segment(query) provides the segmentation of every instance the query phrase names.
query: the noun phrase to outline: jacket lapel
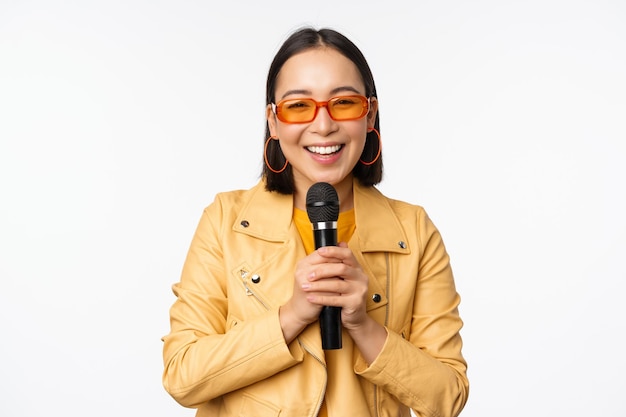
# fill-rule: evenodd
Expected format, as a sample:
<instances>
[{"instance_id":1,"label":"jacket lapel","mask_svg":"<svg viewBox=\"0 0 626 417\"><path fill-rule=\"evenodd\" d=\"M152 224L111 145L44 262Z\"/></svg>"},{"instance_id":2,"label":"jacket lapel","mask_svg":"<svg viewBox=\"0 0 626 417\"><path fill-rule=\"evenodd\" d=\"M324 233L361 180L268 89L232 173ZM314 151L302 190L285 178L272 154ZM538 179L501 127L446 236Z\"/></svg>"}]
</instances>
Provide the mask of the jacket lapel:
<instances>
[{"instance_id":1,"label":"jacket lapel","mask_svg":"<svg viewBox=\"0 0 626 417\"><path fill-rule=\"evenodd\" d=\"M254 237L272 242L284 242L288 240L290 233L290 225L292 221L293 205L293 197L290 195L285 195L274 192L267 192L265 189L265 183L262 181L250 190L251 194L232 227L237 232L247 234Z\"/></svg>"},{"instance_id":2,"label":"jacket lapel","mask_svg":"<svg viewBox=\"0 0 626 417\"><path fill-rule=\"evenodd\" d=\"M364 187L354 180L354 199L356 230L359 245L361 252L381 252L410 253L407 236L398 218L392 209L389 200L377 189L373 187Z\"/></svg>"}]
</instances>

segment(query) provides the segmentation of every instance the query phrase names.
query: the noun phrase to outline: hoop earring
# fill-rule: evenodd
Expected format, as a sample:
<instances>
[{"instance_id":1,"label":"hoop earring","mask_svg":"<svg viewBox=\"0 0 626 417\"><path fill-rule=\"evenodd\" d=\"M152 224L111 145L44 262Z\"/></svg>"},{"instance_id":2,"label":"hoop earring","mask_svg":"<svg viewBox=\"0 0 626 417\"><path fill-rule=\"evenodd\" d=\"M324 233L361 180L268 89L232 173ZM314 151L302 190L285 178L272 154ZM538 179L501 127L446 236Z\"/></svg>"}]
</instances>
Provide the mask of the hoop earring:
<instances>
[{"instance_id":1,"label":"hoop earring","mask_svg":"<svg viewBox=\"0 0 626 417\"><path fill-rule=\"evenodd\" d=\"M375 132L378 138L379 145L378 147L378 151L376 157L370 162L363 161L362 159L358 159L360 160L358 161L367 166L369 166L375 163L379 158L381 154L382 144L380 133L374 128L368 129L368 133L373 131L374 132Z\"/></svg>"},{"instance_id":2,"label":"hoop earring","mask_svg":"<svg viewBox=\"0 0 626 417\"><path fill-rule=\"evenodd\" d=\"M286 160L284 165L280 170L276 170L272 168L268 160L267 155L267 151L268 145L270 140L278 138L274 136L271 136L266 140L264 150L264 157L265 163L269 170L275 174L279 174L283 172L286 168L289 162Z\"/></svg>"}]
</instances>

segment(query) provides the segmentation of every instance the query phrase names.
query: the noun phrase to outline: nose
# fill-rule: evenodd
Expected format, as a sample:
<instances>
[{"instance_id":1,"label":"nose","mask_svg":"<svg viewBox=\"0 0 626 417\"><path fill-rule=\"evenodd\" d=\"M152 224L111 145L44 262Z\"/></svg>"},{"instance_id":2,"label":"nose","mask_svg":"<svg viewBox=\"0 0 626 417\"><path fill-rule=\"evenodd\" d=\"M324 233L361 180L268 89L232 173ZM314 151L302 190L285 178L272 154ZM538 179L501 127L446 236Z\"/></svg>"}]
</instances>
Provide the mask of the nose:
<instances>
[{"instance_id":1,"label":"nose","mask_svg":"<svg viewBox=\"0 0 626 417\"><path fill-rule=\"evenodd\" d=\"M316 132L325 136L326 135L336 130L337 126L336 122L331 118L328 107L328 103L324 103L318 107L317 113L312 123L312 126Z\"/></svg>"}]
</instances>

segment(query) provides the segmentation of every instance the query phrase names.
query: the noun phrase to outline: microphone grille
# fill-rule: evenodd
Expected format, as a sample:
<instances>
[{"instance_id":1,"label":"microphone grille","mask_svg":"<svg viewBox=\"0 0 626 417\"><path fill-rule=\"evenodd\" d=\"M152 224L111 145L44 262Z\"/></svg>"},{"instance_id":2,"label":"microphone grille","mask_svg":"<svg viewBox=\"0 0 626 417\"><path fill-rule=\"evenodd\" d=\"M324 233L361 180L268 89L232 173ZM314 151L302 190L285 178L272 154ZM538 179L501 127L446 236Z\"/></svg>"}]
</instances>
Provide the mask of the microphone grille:
<instances>
[{"instance_id":1,"label":"microphone grille","mask_svg":"<svg viewBox=\"0 0 626 417\"><path fill-rule=\"evenodd\" d=\"M337 193L333 186L324 182L320 182L312 185L307 192L306 201L307 214L312 223L337 221L339 216L339 201Z\"/></svg>"}]
</instances>

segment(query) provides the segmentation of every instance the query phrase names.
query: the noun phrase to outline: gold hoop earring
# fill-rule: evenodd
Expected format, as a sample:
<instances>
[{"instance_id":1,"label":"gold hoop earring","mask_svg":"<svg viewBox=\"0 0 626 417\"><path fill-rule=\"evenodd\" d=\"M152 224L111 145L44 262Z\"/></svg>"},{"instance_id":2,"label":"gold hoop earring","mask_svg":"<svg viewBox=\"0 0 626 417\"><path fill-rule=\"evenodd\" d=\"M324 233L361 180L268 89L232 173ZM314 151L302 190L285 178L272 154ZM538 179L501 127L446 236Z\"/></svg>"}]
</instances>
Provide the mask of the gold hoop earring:
<instances>
[{"instance_id":1,"label":"gold hoop earring","mask_svg":"<svg viewBox=\"0 0 626 417\"><path fill-rule=\"evenodd\" d=\"M363 161L362 159L358 159L360 160L358 161L367 166L369 166L375 163L379 158L381 154L382 144L380 133L374 128L370 128L372 129L368 129L368 133L374 131L376 134L378 138L379 145L378 147L378 151L376 157L370 162Z\"/></svg>"},{"instance_id":2,"label":"gold hoop earring","mask_svg":"<svg viewBox=\"0 0 626 417\"><path fill-rule=\"evenodd\" d=\"M284 165L280 170L276 170L272 168L268 160L267 155L267 151L268 145L270 140L274 139L277 140L278 138L274 136L270 136L266 141L265 143L264 152L264 157L265 163L269 170L275 174L279 174L283 172L286 168L289 162L286 160Z\"/></svg>"}]
</instances>

